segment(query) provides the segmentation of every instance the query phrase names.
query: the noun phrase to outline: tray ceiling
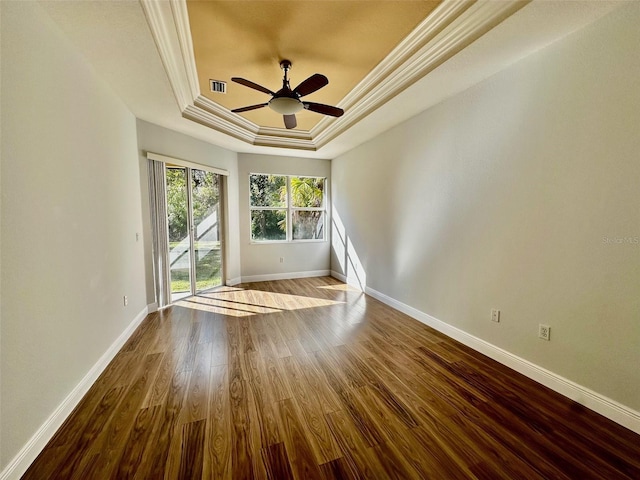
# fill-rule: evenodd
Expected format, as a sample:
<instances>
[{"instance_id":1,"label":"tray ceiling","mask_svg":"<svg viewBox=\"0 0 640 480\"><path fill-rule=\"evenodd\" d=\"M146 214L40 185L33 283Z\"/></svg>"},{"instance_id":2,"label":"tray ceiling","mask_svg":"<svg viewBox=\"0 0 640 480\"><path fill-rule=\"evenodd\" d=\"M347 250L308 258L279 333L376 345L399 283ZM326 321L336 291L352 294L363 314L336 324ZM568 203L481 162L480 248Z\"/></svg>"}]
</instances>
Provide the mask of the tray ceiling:
<instances>
[{"instance_id":1,"label":"tray ceiling","mask_svg":"<svg viewBox=\"0 0 640 480\"><path fill-rule=\"evenodd\" d=\"M246 1L227 2L209 1L205 2L191 1L160 2L141 0L183 117L254 145L315 151L322 147L526 5L528 0L489 2L459 1L423 2L344 2L306 1L302 2ZM319 120L313 112L301 112L298 129L288 130L277 124L283 119L269 109L241 114L232 113L229 109L269 101L268 95L234 84L229 84L230 95L224 99L207 92L209 79L228 81L231 76L242 76L273 90L280 83L281 73L277 64L283 57L293 61L296 78L292 87L316 71L327 75L332 83L308 97L310 101L333 104L346 110L341 118L323 117Z\"/></svg>"},{"instance_id":2,"label":"tray ceiling","mask_svg":"<svg viewBox=\"0 0 640 480\"><path fill-rule=\"evenodd\" d=\"M231 77L240 76L275 91L282 87L282 72L279 67L280 60L289 59L293 65L290 75L292 88L314 73L321 73L329 78L329 85L310 95L305 100L332 105L336 105L420 23L436 8L440 1L306 1L302 2L282 1L198 1L188 0L187 5L190 30L200 91L203 96L230 110L244 106L264 103L271 99L268 95L231 82ZM245 118L262 127L283 128L283 118L268 107L240 114ZM315 112L301 111L297 114L298 130L311 130L323 117ZM209 79L227 82L227 94L210 92Z\"/></svg>"},{"instance_id":3,"label":"tray ceiling","mask_svg":"<svg viewBox=\"0 0 640 480\"><path fill-rule=\"evenodd\" d=\"M468 88L523 58L589 24L623 4L616 1L529 2L481 0L477 1L443 0L428 14L380 61L354 86L336 102L346 113L340 118L324 117L308 130L293 130L261 125L243 116L230 112L229 108L211 99L200 87L187 2L183 0L160 1L152 0L101 1L67 0L37 2L85 58L93 69L117 94L137 118L233 151L318 158L334 158L451 96ZM292 85L296 85L314 71L329 75L330 85L306 97L311 101L330 102L315 96L340 87L337 77L316 66L325 60L322 55L309 59L295 56L293 51ZM265 86L272 87L282 79L277 63L281 52L274 54L272 67L260 59L260 47L255 47L256 64L263 62L265 73L240 71L230 64L228 75L244 76L258 82L263 74ZM303 0L290 3L295 5L309 3ZM333 31L330 25L323 27L327 33ZM306 60L312 67L304 73ZM359 18L348 18L354 25ZM238 0L232 4L251 4ZM255 94L249 88L244 94Z\"/></svg>"}]
</instances>

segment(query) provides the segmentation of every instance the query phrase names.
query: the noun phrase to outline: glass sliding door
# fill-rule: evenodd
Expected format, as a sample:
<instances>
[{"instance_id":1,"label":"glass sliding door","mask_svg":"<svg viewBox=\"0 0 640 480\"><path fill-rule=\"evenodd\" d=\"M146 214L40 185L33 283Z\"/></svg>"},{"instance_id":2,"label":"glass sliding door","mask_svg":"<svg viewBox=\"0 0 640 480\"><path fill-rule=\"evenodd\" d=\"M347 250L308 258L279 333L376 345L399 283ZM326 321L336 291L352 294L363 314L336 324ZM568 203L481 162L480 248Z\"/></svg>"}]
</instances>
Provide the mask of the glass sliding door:
<instances>
[{"instance_id":1,"label":"glass sliding door","mask_svg":"<svg viewBox=\"0 0 640 480\"><path fill-rule=\"evenodd\" d=\"M176 167L166 166L167 217L169 241L169 260L172 300L191 294L191 258L189 210L188 205L188 182L187 169L182 167Z\"/></svg>"},{"instance_id":2,"label":"glass sliding door","mask_svg":"<svg viewBox=\"0 0 640 480\"><path fill-rule=\"evenodd\" d=\"M221 184L219 175L203 170L167 165L166 172L167 219L169 240L169 257L172 301L218 286L222 285L222 261L220 219Z\"/></svg>"},{"instance_id":3,"label":"glass sliding door","mask_svg":"<svg viewBox=\"0 0 640 480\"><path fill-rule=\"evenodd\" d=\"M219 176L213 173L192 168L191 173L193 206L192 211L194 251L195 293L222 285L222 272L220 232L220 199Z\"/></svg>"}]
</instances>

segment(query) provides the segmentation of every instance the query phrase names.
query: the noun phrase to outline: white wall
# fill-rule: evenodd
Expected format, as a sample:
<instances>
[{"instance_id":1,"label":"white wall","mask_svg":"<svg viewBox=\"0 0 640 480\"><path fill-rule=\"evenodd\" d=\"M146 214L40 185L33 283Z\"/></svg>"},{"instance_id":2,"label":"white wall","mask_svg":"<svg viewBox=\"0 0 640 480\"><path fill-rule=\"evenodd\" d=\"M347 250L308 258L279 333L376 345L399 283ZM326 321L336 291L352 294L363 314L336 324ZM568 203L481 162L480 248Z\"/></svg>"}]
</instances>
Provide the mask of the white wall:
<instances>
[{"instance_id":1,"label":"white wall","mask_svg":"<svg viewBox=\"0 0 640 480\"><path fill-rule=\"evenodd\" d=\"M142 242L136 242L136 233L142 230L141 204L135 117L92 71L35 2L1 2L1 30L2 93L1 238L1 369L0 468L1 472L128 326L146 310L143 250ZM129 307L123 307L123 295L128 295Z\"/></svg>"},{"instance_id":2,"label":"white wall","mask_svg":"<svg viewBox=\"0 0 640 480\"><path fill-rule=\"evenodd\" d=\"M146 270L146 282L148 295L147 302L151 303L155 302L152 257L152 242L147 178L148 174L146 152L152 152L208 166L224 169L230 171L227 180L227 200L225 216L227 235L228 240L225 246L226 261L225 270L227 281L239 278L240 274L240 259L238 213L238 168L237 153L222 148L188 136L138 119L138 139L144 226Z\"/></svg>"},{"instance_id":3,"label":"white wall","mask_svg":"<svg viewBox=\"0 0 640 480\"><path fill-rule=\"evenodd\" d=\"M250 234L249 187L249 173L258 173L327 177L327 187L330 181L331 163L327 160L247 154L240 153L238 175L239 181L239 213L242 274L243 281L256 281L269 278L286 278L327 273L330 266L330 244L328 240L316 242L298 242L262 244L251 242ZM330 205L330 191L326 198L327 205ZM280 257L285 261L280 264Z\"/></svg>"},{"instance_id":4,"label":"white wall","mask_svg":"<svg viewBox=\"0 0 640 480\"><path fill-rule=\"evenodd\" d=\"M347 246L352 264L347 270L344 249L336 228L331 268L354 279L357 268L369 287L637 411L640 407L640 57L640 3L632 2L612 14L332 161L332 190L336 220L351 246ZM538 323L551 325L551 342L537 339ZM501 323L490 322L490 308L502 309Z\"/></svg>"}]
</instances>

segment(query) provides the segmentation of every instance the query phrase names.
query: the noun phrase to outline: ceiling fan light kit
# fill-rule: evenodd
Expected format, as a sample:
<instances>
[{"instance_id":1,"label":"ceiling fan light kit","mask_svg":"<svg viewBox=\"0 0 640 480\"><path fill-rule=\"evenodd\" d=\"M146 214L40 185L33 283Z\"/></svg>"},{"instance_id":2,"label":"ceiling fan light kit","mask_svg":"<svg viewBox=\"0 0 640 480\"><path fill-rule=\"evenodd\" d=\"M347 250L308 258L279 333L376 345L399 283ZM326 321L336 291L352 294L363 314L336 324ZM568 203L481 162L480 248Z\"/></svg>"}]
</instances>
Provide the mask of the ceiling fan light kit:
<instances>
[{"instance_id":1,"label":"ceiling fan light kit","mask_svg":"<svg viewBox=\"0 0 640 480\"><path fill-rule=\"evenodd\" d=\"M281 60L280 67L284 70L283 87L275 93L270 90L260 85L240 77L233 77L231 80L237 83L262 92L271 95L272 99L266 103L237 108L230 111L235 113L239 113L268 106L273 110L283 116L285 126L288 130L297 126L295 114L301 110L304 109L331 116L338 117L344 115L344 110L333 106L300 100L301 97L308 95L326 86L329 82L325 76L317 73L311 76L298 85L295 89L291 90L289 83L288 74L292 64L289 60Z\"/></svg>"},{"instance_id":2,"label":"ceiling fan light kit","mask_svg":"<svg viewBox=\"0 0 640 480\"><path fill-rule=\"evenodd\" d=\"M268 105L271 109L280 114L287 115L294 114L304 108L303 104L297 99L292 98L288 97L274 97L270 102L269 100Z\"/></svg>"}]
</instances>

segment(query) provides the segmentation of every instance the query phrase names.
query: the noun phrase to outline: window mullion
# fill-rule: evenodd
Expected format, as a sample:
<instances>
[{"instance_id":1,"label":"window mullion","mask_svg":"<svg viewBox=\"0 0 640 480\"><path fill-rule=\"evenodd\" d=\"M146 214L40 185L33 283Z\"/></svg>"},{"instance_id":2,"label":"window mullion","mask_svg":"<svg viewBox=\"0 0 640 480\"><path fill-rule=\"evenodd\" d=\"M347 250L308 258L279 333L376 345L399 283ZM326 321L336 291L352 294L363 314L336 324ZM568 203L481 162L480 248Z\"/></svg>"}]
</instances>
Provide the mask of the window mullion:
<instances>
[{"instance_id":1,"label":"window mullion","mask_svg":"<svg viewBox=\"0 0 640 480\"><path fill-rule=\"evenodd\" d=\"M250 206L251 211L252 210L267 211L271 211L286 210L286 208L284 207L274 207L254 206Z\"/></svg>"}]
</instances>

